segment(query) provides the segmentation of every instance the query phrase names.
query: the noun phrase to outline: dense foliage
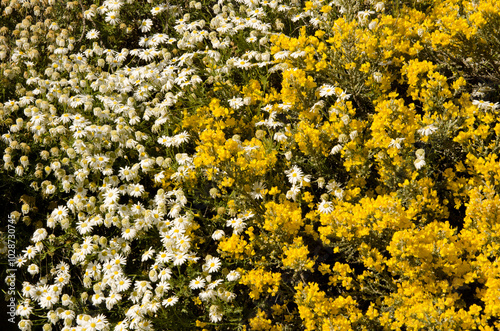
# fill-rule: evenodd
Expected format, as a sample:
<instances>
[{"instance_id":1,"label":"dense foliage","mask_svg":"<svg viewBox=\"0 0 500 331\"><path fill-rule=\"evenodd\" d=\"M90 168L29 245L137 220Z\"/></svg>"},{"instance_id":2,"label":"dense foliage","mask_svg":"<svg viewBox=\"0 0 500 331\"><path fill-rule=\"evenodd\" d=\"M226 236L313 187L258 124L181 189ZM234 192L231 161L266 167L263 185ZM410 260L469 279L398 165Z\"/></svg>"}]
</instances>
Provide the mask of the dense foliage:
<instances>
[{"instance_id":1,"label":"dense foliage","mask_svg":"<svg viewBox=\"0 0 500 331\"><path fill-rule=\"evenodd\" d=\"M298 1L270 0L169 1L143 0L66 1L50 0L0 0L0 120L2 160L0 174L2 271L15 265L15 274L3 271L2 280L17 282L17 324L20 330L429 330L500 329L500 4L495 0ZM9 226L15 225L16 260L8 265Z\"/></svg>"}]
</instances>

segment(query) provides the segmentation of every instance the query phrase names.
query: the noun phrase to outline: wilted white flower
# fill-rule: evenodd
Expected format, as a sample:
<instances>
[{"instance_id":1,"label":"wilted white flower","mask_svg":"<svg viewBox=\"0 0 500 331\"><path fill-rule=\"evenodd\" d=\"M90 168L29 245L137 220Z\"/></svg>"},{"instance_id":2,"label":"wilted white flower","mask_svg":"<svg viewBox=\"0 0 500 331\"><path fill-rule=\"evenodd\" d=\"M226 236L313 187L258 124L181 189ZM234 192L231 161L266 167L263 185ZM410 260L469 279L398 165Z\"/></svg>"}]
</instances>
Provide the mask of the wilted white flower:
<instances>
[{"instance_id":1,"label":"wilted white flower","mask_svg":"<svg viewBox=\"0 0 500 331\"><path fill-rule=\"evenodd\" d=\"M322 199L321 203L318 206L318 211L321 213L326 214L330 214L332 211L333 213L333 206L332 202L328 201Z\"/></svg>"},{"instance_id":2,"label":"wilted white flower","mask_svg":"<svg viewBox=\"0 0 500 331\"><path fill-rule=\"evenodd\" d=\"M209 310L209 317L211 321L211 322L216 323L222 320L222 316L223 316L219 306L215 305L212 305Z\"/></svg>"},{"instance_id":3,"label":"wilted white flower","mask_svg":"<svg viewBox=\"0 0 500 331\"><path fill-rule=\"evenodd\" d=\"M426 163L424 159L416 159L414 162L415 168L418 170L424 166L426 165Z\"/></svg>"},{"instance_id":4,"label":"wilted white flower","mask_svg":"<svg viewBox=\"0 0 500 331\"><path fill-rule=\"evenodd\" d=\"M342 150L343 146L339 144L335 145L332 149L330 153L331 155L335 155L336 154Z\"/></svg>"},{"instance_id":5,"label":"wilted white flower","mask_svg":"<svg viewBox=\"0 0 500 331\"><path fill-rule=\"evenodd\" d=\"M233 270L229 272L226 277L228 281L237 281L241 276L242 275L238 272L239 271Z\"/></svg>"},{"instance_id":6,"label":"wilted white flower","mask_svg":"<svg viewBox=\"0 0 500 331\"><path fill-rule=\"evenodd\" d=\"M230 107L236 110L237 109L244 105L243 100L242 98L237 97L233 97L233 98L228 100Z\"/></svg>"},{"instance_id":7,"label":"wilted white flower","mask_svg":"<svg viewBox=\"0 0 500 331\"><path fill-rule=\"evenodd\" d=\"M225 234L223 230L216 230L212 235L212 239L217 241L221 239Z\"/></svg>"},{"instance_id":8,"label":"wilted white flower","mask_svg":"<svg viewBox=\"0 0 500 331\"><path fill-rule=\"evenodd\" d=\"M431 124L432 125L428 125L418 130L418 133L423 136L428 136L434 133L438 128L435 126Z\"/></svg>"},{"instance_id":9,"label":"wilted white flower","mask_svg":"<svg viewBox=\"0 0 500 331\"><path fill-rule=\"evenodd\" d=\"M405 141L405 138L395 138L397 139L392 139L388 146L389 148L394 147L398 149L401 149L401 144L404 139Z\"/></svg>"}]
</instances>

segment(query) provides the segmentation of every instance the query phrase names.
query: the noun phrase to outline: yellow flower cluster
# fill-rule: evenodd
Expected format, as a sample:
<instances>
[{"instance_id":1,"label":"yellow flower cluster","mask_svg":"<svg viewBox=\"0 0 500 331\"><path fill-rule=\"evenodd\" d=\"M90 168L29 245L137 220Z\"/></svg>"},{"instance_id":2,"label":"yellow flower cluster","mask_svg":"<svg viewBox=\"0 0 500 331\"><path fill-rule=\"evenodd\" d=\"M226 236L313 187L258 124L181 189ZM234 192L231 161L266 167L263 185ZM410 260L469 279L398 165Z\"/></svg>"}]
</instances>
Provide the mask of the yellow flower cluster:
<instances>
[{"instance_id":1,"label":"yellow flower cluster","mask_svg":"<svg viewBox=\"0 0 500 331\"><path fill-rule=\"evenodd\" d=\"M304 286L301 282L296 288L296 292L295 299L298 306L299 313L302 320L305 330L325 330L334 329L347 330L351 329L362 316L360 311L357 307L356 301L350 296L339 296L334 299L326 296L324 291L320 290L318 284L312 282Z\"/></svg>"},{"instance_id":2,"label":"yellow flower cluster","mask_svg":"<svg viewBox=\"0 0 500 331\"><path fill-rule=\"evenodd\" d=\"M285 247L283 250L284 257L282 260L284 268L289 268L293 269L297 271L307 270L312 271L315 263L314 261L308 258L309 251L306 245L305 247L301 236L294 239L293 245L289 247Z\"/></svg>"},{"instance_id":3,"label":"yellow flower cluster","mask_svg":"<svg viewBox=\"0 0 500 331\"><path fill-rule=\"evenodd\" d=\"M240 281L241 284L249 286L250 290L249 297L254 300L257 300L263 295L267 297L268 295L275 296L278 292L281 281L281 274L277 273L269 272L259 268L257 269L250 270L243 274Z\"/></svg>"}]
</instances>

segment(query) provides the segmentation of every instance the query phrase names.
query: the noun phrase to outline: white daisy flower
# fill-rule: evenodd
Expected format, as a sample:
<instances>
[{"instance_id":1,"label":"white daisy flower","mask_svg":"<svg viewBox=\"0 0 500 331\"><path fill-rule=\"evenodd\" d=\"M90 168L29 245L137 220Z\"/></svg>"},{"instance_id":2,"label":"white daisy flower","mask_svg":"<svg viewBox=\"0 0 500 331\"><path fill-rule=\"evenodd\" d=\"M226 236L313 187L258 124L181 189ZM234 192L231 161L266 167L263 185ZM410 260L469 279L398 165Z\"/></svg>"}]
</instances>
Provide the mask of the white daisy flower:
<instances>
[{"instance_id":1,"label":"white daisy flower","mask_svg":"<svg viewBox=\"0 0 500 331\"><path fill-rule=\"evenodd\" d=\"M30 260L36 256L37 250L35 247L30 245L25 249L22 251L24 255L24 259L25 258L28 260Z\"/></svg>"},{"instance_id":2,"label":"white daisy flower","mask_svg":"<svg viewBox=\"0 0 500 331\"><path fill-rule=\"evenodd\" d=\"M55 303L57 303L58 299L57 295L54 293L50 291L46 291L48 292L43 293L40 298L40 305L42 308L46 308L48 309L52 308Z\"/></svg>"},{"instance_id":3,"label":"white daisy flower","mask_svg":"<svg viewBox=\"0 0 500 331\"><path fill-rule=\"evenodd\" d=\"M203 267L204 271L208 271L206 272L211 273L217 272L220 268L221 266L221 262L219 258L215 257L210 257L212 258L209 258Z\"/></svg>"},{"instance_id":4,"label":"white daisy flower","mask_svg":"<svg viewBox=\"0 0 500 331\"><path fill-rule=\"evenodd\" d=\"M135 238L137 234L137 230L134 228L127 228L122 230L122 238L126 240L131 240Z\"/></svg>"},{"instance_id":5,"label":"white daisy flower","mask_svg":"<svg viewBox=\"0 0 500 331\"><path fill-rule=\"evenodd\" d=\"M22 319L24 320L20 320L17 325L21 331L25 331L33 329L32 328L32 324L33 324L31 320Z\"/></svg>"},{"instance_id":6,"label":"white daisy flower","mask_svg":"<svg viewBox=\"0 0 500 331\"><path fill-rule=\"evenodd\" d=\"M275 52L274 57L277 60L279 60L285 59L289 56L290 52L288 51L280 51L276 53Z\"/></svg>"},{"instance_id":7,"label":"white daisy flower","mask_svg":"<svg viewBox=\"0 0 500 331\"><path fill-rule=\"evenodd\" d=\"M17 307L17 309L16 314L24 318L27 318L32 313L33 309L34 308L28 305L30 304L22 305L22 304Z\"/></svg>"},{"instance_id":8,"label":"white daisy flower","mask_svg":"<svg viewBox=\"0 0 500 331\"><path fill-rule=\"evenodd\" d=\"M220 307L216 305L212 305L210 308L209 313L209 315L211 322L216 323L222 320L222 312L220 311Z\"/></svg>"},{"instance_id":9,"label":"white daisy flower","mask_svg":"<svg viewBox=\"0 0 500 331\"><path fill-rule=\"evenodd\" d=\"M92 227L88 221L79 221L77 224L77 231L82 235L90 233L92 231Z\"/></svg>"},{"instance_id":10,"label":"white daisy flower","mask_svg":"<svg viewBox=\"0 0 500 331\"><path fill-rule=\"evenodd\" d=\"M180 146L181 144L189 141L190 136L187 131L184 131L178 134L173 137L173 144L176 146Z\"/></svg>"},{"instance_id":11,"label":"white daisy flower","mask_svg":"<svg viewBox=\"0 0 500 331\"><path fill-rule=\"evenodd\" d=\"M75 312L72 310L64 310L59 313L59 318L63 319L64 320L68 318L68 319L73 320L75 317Z\"/></svg>"},{"instance_id":12,"label":"white daisy flower","mask_svg":"<svg viewBox=\"0 0 500 331\"><path fill-rule=\"evenodd\" d=\"M121 294L117 293L112 293L106 298L105 303L106 301L106 308L109 310L111 310L122 298Z\"/></svg>"},{"instance_id":13,"label":"white daisy flower","mask_svg":"<svg viewBox=\"0 0 500 331\"><path fill-rule=\"evenodd\" d=\"M234 66L240 69L243 69L247 70L251 67L251 63L243 59L238 59L237 61L233 62Z\"/></svg>"},{"instance_id":14,"label":"white daisy flower","mask_svg":"<svg viewBox=\"0 0 500 331\"><path fill-rule=\"evenodd\" d=\"M116 11L110 11L106 14L105 21L107 22L111 24L111 25L115 25L120 22L119 15L120 14Z\"/></svg>"},{"instance_id":15,"label":"white daisy flower","mask_svg":"<svg viewBox=\"0 0 500 331\"><path fill-rule=\"evenodd\" d=\"M205 285L205 280L200 276L198 276L198 277L192 280L191 281L189 285L192 290L203 288Z\"/></svg>"},{"instance_id":16,"label":"white daisy flower","mask_svg":"<svg viewBox=\"0 0 500 331\"><path fill-rule=\"evenodd\" d=\"M100 31L99 33L99 31L95 29L91 29L91 30L87 32L86 37L86 38L90 40L97 39L99 36Z\"/></svg>"},{"instance_id":17,"label":"white daisy flower","mask_svg":"<svg viewBox=\"0 0 500 331\"><path fill-rule=\"evenodd\" d=\"M131 280L121 275L117 277L114 283L115 291L117 292L121 292L125 291L129 289L131 285Z\"/></svg>"},{"instance_id":18,"label":"white daisy flower","mask_svg":"<svg viewBox=\"0 0 500 331\"><path fill-rule=\"evenodd\" d=\"M339 144L335 145L332 149L330 153L331 155L335 155L336 154L342 150L343 146Z\"/></svg>"},{"instance_id":19,"label":"white daisy flower","mask_svg":"<svg viewBox=\"0 0 500 331\"><path fill-rule=\"evenodd\" d=\"M96 306L102 303L105 299L105 298L102 294L98 293L94 293L96 294L93 294L91 299L94 306Z\"/></svg>"},{"instance_id":20,"label":"white daisy flower","mask_svg":"<svg viewBox=\"0 0 500 331\"><path fill-rule=\"evenodd\" d=\"M169 280L171 277L171 270L168 268L163 268L165 269L161 269L159 273L159 278L163 281Z\"/></svg>"},{"instance_id":21,"label":"white daisy flower","mask_svg":"<svg viewBox=\"0 0 500 331\"><path fill-rule=\"evenodd\" d=\"M298 193L300 193L300 187L294 184L290 189L290 190L287 191L286 196L287 199L291 199L295 201L297 197Z\"/></svg>"},{"instance_id":22,"label":"white daisy flower","mask_svg":"<svg viewBox=\"0 0 500 331\"><path fill-rule=\"evenodd\" d=\"M167 41L169 37L165 34L164 34L158 33L160 34L155 34L152 39L153 43L159 44L163 43Z\"/></svg>"},{"instance_id":23,"label":"white daisy flower","mask_svg":"<svg viewBox=\"0 0 500 331\"><path fill-rule=\"evenodd\" d=\"M104 194L104 204L108 205L112 204L117 203L120 197L120 192L118 188L108 188Z\"/></svg>"},{"instance_id":24,"label":"white daisy flower","mask_svg":"<svg viewBox=\"0 0 500 331\"><path fill-rule=\"evenodd\" d=\"M130 196L137 197L141 197L145 190L144 191L144 186L140 184L130 184L128 188L128 192Z\"/></svg>"},{"instance_id":25,"label":"white daisy flower","mask_svg":"<svg viewBox=\"0 0 500 331\"><path fill-rule=\"evenodd\" d=\"M319 89L319 93L321 97L330 96L334 94L335 94L335 90L334 86L325 84Z\"/></svg>"},{"instance_id":26,"label":"white daisy flower","mask_svg":"<svg viewBox=\"0 0 500 331\"><path fill-rule=\"evenodd\" d=\"M122 167L119 172L119 176L121 180L125 180L129 181L133 179L137 174L132 169L127 166L123 167L125 168Z\"/></svg>"},{"instance_id":27,"label":"white daisy flower","mask_svg":"<svg viewBox=\"0 0 500 331\"><path fill-rule=\"evenodd\" d=\"M246 227L246 225L243 220L242 218L231 218L226 222L226 226L231 227L234 229L234 233L238 234L240 232Z\"/></svg>"},{"instance_id":28,"label":"white daisy flower","mask_svg":"<svg viewBox=\"0 0 500 331\"><path fill-rule=\"evenodd\" d=\"M163 7L161 6L157 6L151 9L151 11L152 15L155 16L162 12L163 11Z\"/></svg>"},{"instance_id":29,"label":"white daisy flower","mask_svg":"<svg viewBox=\"0 0 500 331\"><path fill-rule=\"evenodd\" d=\"M56 188L54 185L51 184L47 185L47 186L45 190L45 194L53 194L55 192Z\"/></svg>"},{"instance_id":30,"label":"white daisy flower","mask_svg":"<svg viewBox=\"0 0 500 331\"><path fill-rule=\"evenodd\" d=\"M281 142L287 140L287 136L282 132L276 132L273 137L274 140L278 142Z\"/></svg>"},{"instance_id":31,"label":"white daisy flower","mask_svg":"<svg viewBox=\"0 0 500 331\"><path fill-rule=\"evenodd\" d=\"M252 189L253 189L251 193L250 194L252 197L253 198L257 200L259 199L263 199L263 197L266 193L266 186L264 182L263 181L259 181L259 182L254 183Z\"/></svg>"},{"instance_id":32,"label":"white daisy flower","mask_svg":"<svg viewBox=\"0 0 500 331\"><path fill-rule=\"evenodd\" d=\"M140 25L140 28L141 32L148 32L150 31L153 24L152 20L150 19L145 19L144 21L143 19Z\"/></svg>"},{"instance_id":33,"label":"white daisy flower","mask_svg":"<svg viewBox=\"0 0 500 331\"><path fill-rule=\"evenodd\" d=\"M85 19L89 19L87 20L93 19L91 18L95 16L95 14L96 14L94 10L91 9L84 11L84 15Z\"/></svg>"},{"instance_id":34,"label":"white daisy flower","mask_svg":"<svg viewBox=\"0 0 500 331\"><path fill-rule=\"evenodd\" d=\"M187 258L186 254L182 253L177 253L179 254L174 254L174 259L173 263L175 266L184 264L187 260Z\"/></svg>"},{"instance_id":35,"label":"white daisy flower","mask_svg":"<svg viewBox=\"0 0 500 331\"><path fill-rule=\"evenodd\" d=\"M178 297L174 296L167 299L163 300L162 305L165 307L167 307L175 305L178 301L179 300Z\"/></svg>"},{"instance_id":36,"label":"white daisy flower","mask_svg":"<svg viewBox=\"0 0 500 331\"><path fill-rule=\"evenodd\" d=\"M401 145L402 141L406 139L404 138L395 138L397 139L392 139L388 146L389 148L393 147L399 149L401 149L402 146Z\"/></svg>"},{"instance_id":37,"label":"white daisy flower","mask_svg":"<svg viewBox=\"0 0 500 331\"><path fill-rule=\"evenodd\" d=\"M290 169L285 171L285 174L287 174L288 179L291 184L294 185L301 182L303 177L303 173L301 169L297 166L294 166Z\"/></svg>"}]
</instances>

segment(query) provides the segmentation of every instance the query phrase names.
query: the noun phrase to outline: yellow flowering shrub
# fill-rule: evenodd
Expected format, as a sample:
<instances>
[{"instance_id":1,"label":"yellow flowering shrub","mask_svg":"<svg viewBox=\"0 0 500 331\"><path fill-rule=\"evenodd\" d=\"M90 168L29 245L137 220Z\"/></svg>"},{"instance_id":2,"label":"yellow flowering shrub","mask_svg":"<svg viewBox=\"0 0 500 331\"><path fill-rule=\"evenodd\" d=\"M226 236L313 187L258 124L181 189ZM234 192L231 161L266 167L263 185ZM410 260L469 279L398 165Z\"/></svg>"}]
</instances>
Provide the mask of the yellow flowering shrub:
<instances>
[{"instance_id":1,"label":"yellow flowering shrub","mask_svg":"<svg viewBox=\"0 0 500 331\"><path fill-rule=\"evenodd\" d=\"M283 248L284 257L282 260L284 268L290 268L299 271L306 270L313 271L314 261L308 258L309 251L307 247L303 243L302 237L298 237L294 239L292 246Z\"/></svg>"}]
</instances>

